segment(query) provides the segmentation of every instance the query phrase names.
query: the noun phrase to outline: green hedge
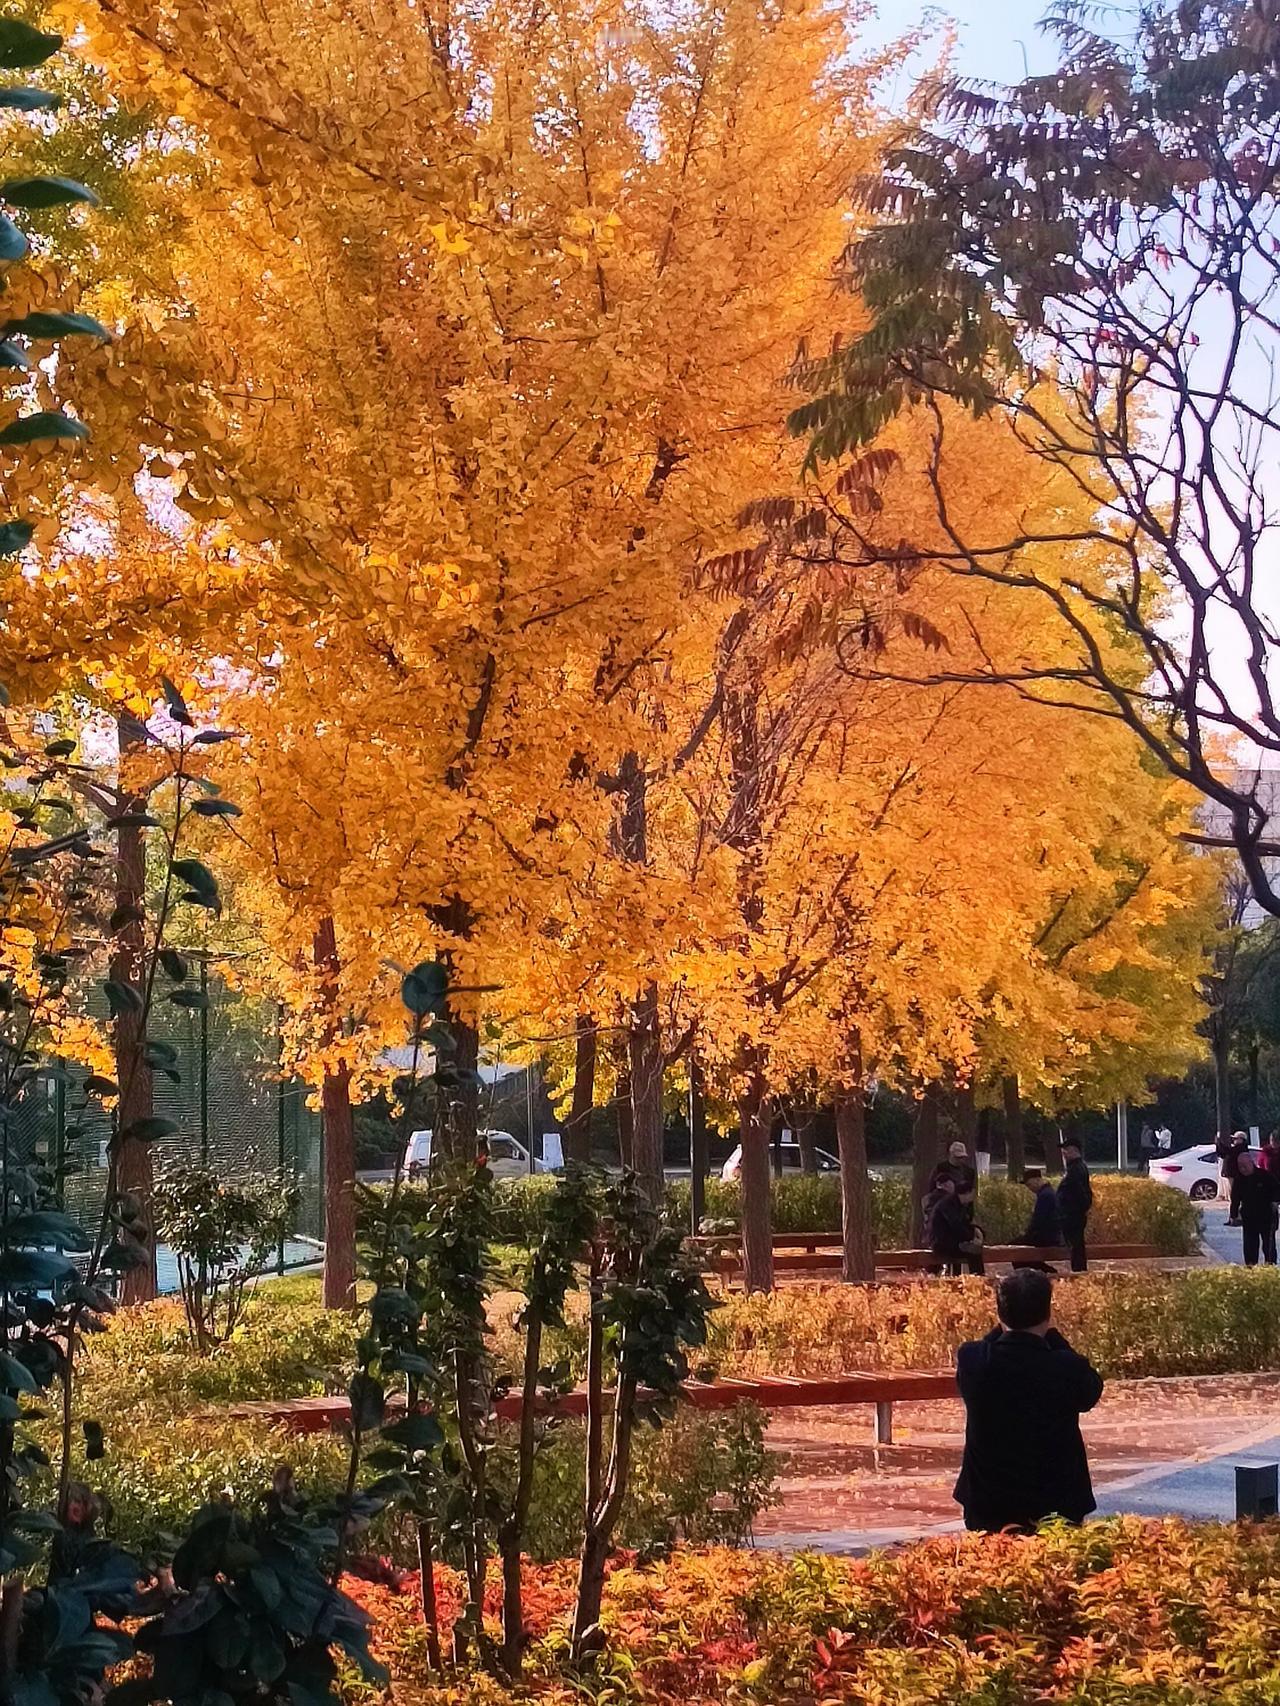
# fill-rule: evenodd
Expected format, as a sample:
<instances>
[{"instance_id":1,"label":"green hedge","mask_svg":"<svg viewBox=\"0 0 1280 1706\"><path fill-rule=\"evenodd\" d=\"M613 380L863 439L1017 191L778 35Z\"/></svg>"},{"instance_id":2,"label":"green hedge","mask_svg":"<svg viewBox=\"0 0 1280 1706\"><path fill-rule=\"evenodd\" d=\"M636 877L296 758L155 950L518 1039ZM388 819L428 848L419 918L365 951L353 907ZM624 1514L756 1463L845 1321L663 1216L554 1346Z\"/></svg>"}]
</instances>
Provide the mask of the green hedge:
<instances>
[{"instance_id":1,"label":"green hedge","mask_svg":"<svg viewBox=\"0 0 1280 1706\"><path fill-rule=\"evenodd\" d=\"M872 1286L813 1285L786 1287L771 1294L729 1295L711 1318L707 1360L716 1373L744 1377L767 1375L821 1376L865 1369L931 1369L949 1366L960 1343L987 1333L995 1322L991 1285L986 1279ZM1173 1273L1098 1273L1075 1277L1055 1290L1054 1319L1068 1338L1110 1379L1280 1371L1280 1269L1223 1267Z\"/></svg>"},{"instance_id":2,"label":"green hedge","mask_svg":"<svg viewBox=\"0 0 1280 1706\"><path fill-rule=\"evenodd\" d=\"M1182 1193L1142 1177L1103 1175L1094 1178L1095 1205L1090 1221L1090 1236L1095 1242L1150 1243L1169 1256L1191 1255L1199 1248L1200 1213ZM774 1227L778 1232L838 1232L840 1225L840 1193L838 1180L830 1174L815 1177L789 1176L772 1182ZM990 1242L1011 1242L1024 1233L1032 1202L1026 1187L1004 1179L986 1179L980 1184L977 1216ZM897 1175L872 1183L873 1226L879 1247L900 1247L908 1241L910 1181ZM736 1225L740 1223L740 1186L716 1179L707 1182L706 1217ZM689 1184L678 1180L668 1188L672 1215L687 1223L689 1211Z\"/></svg>"}]
</instances>

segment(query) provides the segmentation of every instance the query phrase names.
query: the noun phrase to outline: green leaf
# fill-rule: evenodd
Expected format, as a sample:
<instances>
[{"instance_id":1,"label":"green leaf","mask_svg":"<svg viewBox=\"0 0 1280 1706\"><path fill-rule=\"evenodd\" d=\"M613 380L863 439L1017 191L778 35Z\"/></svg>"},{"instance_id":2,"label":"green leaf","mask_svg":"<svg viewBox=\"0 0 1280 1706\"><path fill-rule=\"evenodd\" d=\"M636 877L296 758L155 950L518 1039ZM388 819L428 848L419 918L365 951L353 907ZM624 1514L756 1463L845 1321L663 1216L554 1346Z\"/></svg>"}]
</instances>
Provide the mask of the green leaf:
<instances>
[{"instance_id":1,"label":"green leaf","mask_svg":"<svg viewBox=\"0 0 1280 1706\"><path fill-rule=\"evenodd\" d=\"M8 323L5 329L5 336L19 335L46 340L54 340L73 335L89 335L109 342L112 334L96 319L91 316L75 313L36 311Z\"/></svg>"},{"instance_id":2,"label":"green leaf","mask_svg":"<svg viewBox=\"0 0 1280 1706\"><path fill-rule=\"evenodd\" d=\"M59 94L28 86L20 85L0 88L0 108L27 112L56 110L62 103L62 98Z\"/></svg>"},{"instance_id":3,"label":"green leaf","mask_svg":"<svg viewBox=\"0 0 1280 1706\"><path fill-rule=\"evenodd\" d=\"M174 722L186 727L193 727L193 721L184 698L172 681L165 676L161 676L161 685L169 715Z\"/></svg>"},{"instance_id":4,"label":"green leaf","mask_svg":"<svg viewBox=\"0 0 1280 1706\"><path fill-rule=\"evenodd\" d=\"M106 1449L102 1425L97 1420L87 1419L82 1422L82 1429L85 1441L85 1453L87 1461L96 1461L105 1457Z\"/></svg>"},{"instance_id":5,"label":"green leaf","mask_svg":"<svg viewBox=\"0 0 1280 1706\"><path fill-rule=\"evenodd\" d=\"M235 739L236 735L233 731L217 730L203 730L194 737L194 744L207 745L212 745Z\"/></svg>"},{"instance_id":6,"label":"green leaf","mask_svg":"<svg viewBox=\"0 0 1280 1706\"><path fill-rule=\"evenodd\" d=\"M385 1414L385 1393L381 1384L370 1375L360 1372L353 1377L349 1389L349 1396L353 1426L362 1431L380 1427Z\"/></svg>"},{"instance_id":7,"label":"green leaf","mask_svg":"<svg viewBox=\"0 0 1280 1706\"><path fill-rule=\"evenodd\" d=\"M241 816L241 808L232 802L224 799L211 798L193 802L191 810L196 814L208 818Z\"/></svg>"},{"instance_id":8,"label":"green leaf","mask_svg":"<svg viewBox=\"0 0 1280 1706\"><path fill-rule=\"evenodd\" d=\"M144 1142L149 1142L177 1134L180 1129L178 1123L164 1116L153 1115L141 1117L131 1123L122 1131L122 1138Z\"/></svg>"},{"instance_id":9,"label":"green leaf","mask_svg":"<svg viewBox=\"0 0 1280 1706\"><path fill-rule=\"evenodd\" d=\"M425 1412L418 1411L405 1416L383 1431L383 1437L411 1451L431 1451L443 1443L444 1435L435 1417Z\"/></svg>"},{"instance_id":10,"label":"green leaf","mask_svg":"<svg viewBox=\"0 0 1280 1706\"><path fill-rule=\"evenodd\" d=\"M160 963L167 976L173 981L179 983L185 981L188 974L188 964L185 958L178 951L166 948L161 950L159 956Z\"/></svg>"},{"instance_id":11,"label":"green leaf","mask_svg":"<svg viewBox=\"0 0 1280 1706\"><path fill-rule=\"evenodd\" d=\"M84 1087L86 1092L92 1094L110 1096L118 1095L118 1085L111 1078L97 1074L92 1074L86 1079Z\"/></svg>"},{"instance_id":12,"label":"green leaf","mask_svg":"<svg viewBox=\"0 0 1280 1706\"><path fill-rule=\"evenodd\" d=\"M11 70L27 68L42 64L62 47L63 39L60 35L38 31L19 17L0 18L0 67Z\"/></svg>"},{"instance_id":13,"label":"green leaf","mask_svg":"<svg viewBox=\"0 0 1280 1706\"><path fill-rule=\"evenodd\" d=\"M115 1019L126 1013L131 1014L140 1013L143 1009L143 1000L141 995L135 988L110 978L103 985L108 1002L110 1017Z\"/></svg>"},{"instance_id":14,"label":"green leaf","mask_svg":"<svg viewBox=\"0 0 1280 1706\"><path fill-rule=\"evenodd\" d=\"M174 862L172 869L174 875L194 891L216 898L218 893L217 883L211 871L201 861L193 859L182 859Z\"/></svg>"},{"instance_id":15,"label":"green leaf","mask_svg":"<svg viewBox=\"0 0 1280 1706\"><path fill-rule=\"evenodd\" d=\"M29 1369L15 1357L5 1352L0 1352L0 1380L6 1388L21 1392L35 1393L39 1388Z\"/></svg>"},{"instance_id":16,"label":"green leaf","mask_svg":"<svg viewBox=\"0 0 1280 1706\"><path fill-rule=\"evenodd\" d=\"M132 904L118 906L111 914L108 921L108 930L115 935L129 923L145 923L145 914L140 907Z\"/></svg>"},{"instance_id":17,"label":"green leaf","mask_svg":"<svg viewBox=\"0 0 1280 1706\"><path fill-rule=\"evenodd\" d=\"M179 988L172 991L167 998L170 1003L185 1009L202 1010L209 1007L209 999L206 993L198 989Z\"/></svg>"},{"instance_id":18,"label":"green leaf","mask_svg":"<svg viewBox=\"0 0 1280 1706\"><path fill-rule=\"evenodd\" d=\"M441 1010L447 991L447 974L445 968L437 962L422 962L403 978L401 991L403 1004L411 1014L419 1018Z\"/></svg>"},{"instance_id":19,"label":"green leaf","mask_svg":"<svg viewBox=\"0 0 1280 1706\"><path fill-rule=\"evenodd\" d=\"M32 209L44 209L60 205L84 204L97 206L99 199L93 191L76 181L65 178L37 176L29 178L8 180L0 184L0 198L12 205Z\"/></svg>"},{"instance_id":20,"label":"green leaf","mask_svg":"<svg viewBox=\"0 0 1280 1706\"><path fill-rule=\"evenodd\" d=\"M30 371L32 365L24 351L17 345L6 339L0 342L0 367L21 371Z\"/></svg>"},{"instance_id":21,"label":"green leaf","mask_svg":"<svg viewBox=\"0 0 1280 1706\"><path fill-rule=\"evenodd\" d=\"M13 520L0 525L0 557L12 556L25 549L30 543L34 533L33 524L20 520ZM9 701L6 689L5 698L0 703L7 705Z\"/></svg>"},{"instance_id":22,"label":"green leaf","mask_svg":"<svg viewBox=\"0 0 1280 1706\"><path fill-rule=\"evenodd\" d=\"M86 440L89 436L89 430L85 425L58 411L39 411L13 421L0 432L0 444L23 445L45 439L68 441Z\"/></svg>"}]
</instances>

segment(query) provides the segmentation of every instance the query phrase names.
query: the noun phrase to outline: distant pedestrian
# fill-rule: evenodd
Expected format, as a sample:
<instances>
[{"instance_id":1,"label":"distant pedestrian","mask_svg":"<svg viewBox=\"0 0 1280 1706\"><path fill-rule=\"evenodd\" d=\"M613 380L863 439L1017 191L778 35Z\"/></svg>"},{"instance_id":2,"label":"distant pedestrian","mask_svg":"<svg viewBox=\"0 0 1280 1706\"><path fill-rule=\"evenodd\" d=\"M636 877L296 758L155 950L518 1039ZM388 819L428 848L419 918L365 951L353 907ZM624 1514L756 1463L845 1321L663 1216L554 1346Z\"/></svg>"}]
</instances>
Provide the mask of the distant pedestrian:
<instances>
[{"instance_id":1,"label":"distant pedestrian","mask_svg":"<svg viewBox=\"0 0 1280 1706\"><path fill-rule=\"evenodd\" d=\"M1172 1133L1167 1123L1162 1123L1156 1130L1156 1141L1158 1152L1169 1153L1172 1148Z\"/></svg>"},{"instance_id":2,"label":"distant pedestrian","mask_svg":"<svg viewBox=\"0 0 1280 1706\"><path fill-rule=\"evenodd\" d=\"M1157 1152L1158 1148L1155 1128L1149 1123L1145 1123L1142 1128L1139 1140L1139 1168L1140 1172L1146 1173L1152 1160Z\"/></svg>"},{"instance_id":3,"label":"distant pedestrian","mask_svg":"<svg viewBox=\"0 0 1280 1706\"><path fill-rule=\"evenodd\" d=\"M1246 1151L1238 1157L1234 1192L1242 1232L1243 1258L1246 1266L1257 1266L1260 1254L1266 1265L1276 1265L1276 1206L1280 1191L1280 1180L1256 1165L1251 1154Z\"/></svg>"},{"instance_id":4,"label":"distant pedestrian","mask_svg":"<svg viewBox=\"0 0 1280 1706\"><path fill-rule=\"evenodd\" d=\"M967 1413L963 1463L954 1491L968 1530L1030 1532L1051 1515L1079 1525L1096 1506L1078 1417L1098 1404L1104 1383L1085 1358L1076 1353L1051 1324L1052 1287L1048 1276L1034 1271L1018 1271L1002 1280L996 1297L1000 1326L983 1339L961 1345L957 1358L957 1383Z\"/></svg>"},{"instance_id":5,"label":"distant pedestrian","mask_svg":"<svg viewBox=\"0 0 1280 1706\"><path fill-rule=\"evenodd\" d=\"M1239 1191L1240 1161L1250 1150L1249 1138L1245 1132L1237 1130L1228 1138L1222 1160L1222 1177L1225 1183L1229 1205L1229 1225L1235 1226L1240 1224L1240 1195Z\"/></svg>"},{"instance_id":6,"label":"distant pedestrian","mask_svg":"<svg viewBox=\"0 0 1280 1706\"><path fill-rule=\"evenodd\" d=\"M1020 1244L1043 1250L1056 1248L1062 1243L1062 1230L1055 1187L1037 1170L1030 1170L1025 1174L1023 1182L1033 1193L1033 1202L1029 1222ZM1047 1270L1043 1261L1014 1264L1019 1267L1037 1267Z\"/></svg>"},{"instance_id":7,"label":"distant pedestrian","mask_svg":"<svg viewBox=\"0 0 1280 1706\"><path fill-rule=\"evenodd\" d=\"M1275 1177L1280 1178L1280 1131L1272 1131L1267 1138L1260 1153L1259 1162L1263 1169Z\"/></svg>"},{"instance_id":8,"label":"distant pedestrian","mask_svg":"<svg viewBox=\"0 0 1280 1706\"><path fill-rule=\"evenodd\" d=\"M1089 1171L1084 1161L1081 1145L1075 1139L1067 1139L1063 1145L1064 1175L1057 1188L1057 1207L1063 1240L1069 1247L1072 1272L1084 1272L1087 1268L1086 1231L1093 1198Z\"/></svg>"},{"instance_id":9,"label":"distant pedestrian","mask_svg":"<svg viewBox=\"0 0 1280 1706\"><path fill-rule=\"evenodd\" d=\"M951 1142L946 1156L935 1165L929 1181L929 1190L935 1189L940 1178L945 1175L950 1175L959 1190L969 1187L976 1189L977 1173L964 1140L957 1139Z\"/></svg>"},{"instance_id":10,"label":"distant pedestrian","mask_svg":"<svg viewBox=\"0 0 1280 1706\"><path fill-rule=\"evenodd\" d=\"M975 1221L976 1187L972 1184L961 1184L952 1192L942 1193L933 1209L929 1230L931 1250L946 1275L957 1276L966 1271L979 1275L984 1273L983 1236Z\"/></svg>"}]
</instances>

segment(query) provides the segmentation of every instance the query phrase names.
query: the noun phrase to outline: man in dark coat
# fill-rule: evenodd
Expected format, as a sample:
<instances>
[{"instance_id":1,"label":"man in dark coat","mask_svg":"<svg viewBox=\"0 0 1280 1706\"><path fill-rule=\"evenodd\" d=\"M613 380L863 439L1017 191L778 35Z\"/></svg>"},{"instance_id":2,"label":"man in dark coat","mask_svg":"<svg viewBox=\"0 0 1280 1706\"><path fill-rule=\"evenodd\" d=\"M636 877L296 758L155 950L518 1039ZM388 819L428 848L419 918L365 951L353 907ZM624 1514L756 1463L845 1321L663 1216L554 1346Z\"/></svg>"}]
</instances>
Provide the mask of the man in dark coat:
<instances>
[{"instance_id":1,"label":"man in dark coat","mask_svg":"<svg viewBox=\"0 0 1280 1706\"><path fill-rule=\"evenodd\" d=\"M1093 1199L1090 1177L1079 1142L1068 1138L1063 1144L1064 1175L1057 1188L1057 1207L1063 1240L1070 1248L1070 1263L1073 1273L1087 1270L1086 1230Z\"/></svg>"},{"instance_id":2,"label":"man in dark coat","mask_svg":"<svg viewBox=\"0 0 1280 1706\"><path fill-rule=\"evenodd\" d=\"M1030 1170L1025 1174L1023 1182L1033 1193L1034 1198L1029 1223L1019 1243L1041 1249L1053 1249L1061 1244L1062 1234L1055 1188L1039 1170ZM1038 1268L1046 1272L1050 1271L1042 1260L1015 1264L1019 1267Z\"/></svg>"},{"instance_id":3,"label":"man in dark coat","mask_svg":"<svg viewBox=\"0 0 1280 1706\"><path fill-rule=\"evenodd\" d=\"M1078 1417L1098 1404L1104 1381L1051 1325L1051 1280L1041 1272L1020 1269L1000 1282L997 1304L1001 1325L984 1339L961 1345L957 1358L957 1384L966 1409L966 1437L961 1471L954 1491L968 1529L991 1532L1007 1529L1029 1532L1051 1515L1079 1524L1095 1507L1087 1457Z\"/></svg>"},{"instance_id":4,"label":"man in dark coat","mask_svg":"<svg viewBox=\"0 0 1280 1706\"><path fill-rule=\"evenodd\" d=\"M1246 1150L1237 1157L1238 1174L1234 1183L1242 1232L1244 1264L1248 1266L1257 1266L1260 1253L1265 1264L1277 1265L1275 1208L1280 1194L1280 1178L1256 1165L1251 1154Z\"/></svg>"},{"instance_id":5,"label":"man in dark coat","mask_svg":"<svg viewBox=\"0 0 1280 1706\"><path fill-rule=\"evenodd\" d=\"M981 1275L985 1272L982 1254L982 1236L975 1223L974 1212L976 1193L973 1185L961 1183L954 1192L941 1195L933 1208L929 1228L930 1246L944 1273L956 1277L967 1269L971 1273Z\"/></svg>"},{"instance_id":6,"label":"man in dark coat","mask_svg":"<svg viewBox=\"0 0 1280 1706\"><path fill-rule=\"evenodd\" d=\"M958 1190L977 1187L977 1172L964 1141L958 1139L950 1143L947 1155L935 1165L929 1181L929 1190L935 1189L940 1179L948 1175L954 1180Z\"/></svg>"}]
</instances>

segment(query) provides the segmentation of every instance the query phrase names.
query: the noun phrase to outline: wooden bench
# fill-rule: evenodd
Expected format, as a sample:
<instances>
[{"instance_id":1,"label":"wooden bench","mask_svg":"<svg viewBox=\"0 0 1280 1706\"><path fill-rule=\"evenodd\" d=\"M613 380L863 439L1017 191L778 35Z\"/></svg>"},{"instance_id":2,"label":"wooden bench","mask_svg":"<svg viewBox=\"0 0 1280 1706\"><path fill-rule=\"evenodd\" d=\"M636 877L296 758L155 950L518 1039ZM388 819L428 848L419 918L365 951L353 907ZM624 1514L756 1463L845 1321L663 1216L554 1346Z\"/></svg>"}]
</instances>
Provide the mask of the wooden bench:
<instances>
[{"instance_id":1,"label":"wooden bench","mask_svg":"<svg viewBox=\"0 0 1280 1706\"><path fill-rule=\"evenodd\" d=\"M839 1235L783 1235L774 1239L774 1272L839 1272L842 1265ZM994 1266L1037 1261L1069 1263L1071 1253L1065 1248L1040 1249L1024 1245L986 1245L983 1252L985 1264ZM878 1250L875 1268L888 1272L926 1271L938 1264L938 1258L927 1249ZM1088 1251L1090 1261L1142 1261L1159 1259L1161 1252L1154 1244L1089 1244ZM741 1253L728 1252L712 1258L712 1270L729 1278L742 1272Z\"/></svg>"},{"instance_id":2,"label":"wooden bench","mask_svg":"<svg viewBox=\"0 0 1280 1706\"><path fill-rule=\"evenodd\" d=\"M681 1387L681 1400L701 1410L729 1409L741 1402L751 1402L767 1410L873 1404L875 1444L892 1445L894 1403L946 1399L956 1397L955 1377L951 1371L859 1371L830 1377L807 1378L771 1376L754 1379L718 1378L707 1382L689 1381ZM350 1403L345 1395L280 1400L243 1402L221 1413L235 1419L254 1419L301 1433L315 1433L349 1425ZM579 1388L538 1405L542 1413L581 1418L586 1412L586 1388ZM504 1420L518 1420L522 1407L520 1393L508 1393L494 1405L495 1413ZM641 1391L641 1400L657 1395Z\"/></svg>"}]
</instances>

